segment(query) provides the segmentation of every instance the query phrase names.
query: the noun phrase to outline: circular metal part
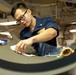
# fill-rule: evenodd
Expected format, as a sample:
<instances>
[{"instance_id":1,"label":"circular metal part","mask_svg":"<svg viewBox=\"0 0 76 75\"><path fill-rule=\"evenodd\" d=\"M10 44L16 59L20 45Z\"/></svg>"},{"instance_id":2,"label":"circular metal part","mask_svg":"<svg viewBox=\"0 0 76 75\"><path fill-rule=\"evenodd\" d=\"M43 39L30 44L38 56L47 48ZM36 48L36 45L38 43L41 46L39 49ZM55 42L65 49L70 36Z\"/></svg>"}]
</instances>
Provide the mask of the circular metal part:
<instances>
[{"instance_id":1,"label":"circular metal part","mask_svg":"<svg viewBox=\"0 0 76 75\"><path fill-rule=\"evenodd\" d=\"M52 57L40 56L42 57L37 56L29 57L18 54L17 54L11 50L10 51L10 46L15 44L19 41L17 37L14 35L13 34L13 38L8 44L8 45L1 46L0 49L0 68L1 66L0 73L2 75L8 74L17 75L53 75L65 72L70 70L76 67L76 57L75 59L76 55L76 52L75 52L70 55L66 57L60 58L58 58L54 56L55 57L51 56Z\"/></svg>"}]
</instances>

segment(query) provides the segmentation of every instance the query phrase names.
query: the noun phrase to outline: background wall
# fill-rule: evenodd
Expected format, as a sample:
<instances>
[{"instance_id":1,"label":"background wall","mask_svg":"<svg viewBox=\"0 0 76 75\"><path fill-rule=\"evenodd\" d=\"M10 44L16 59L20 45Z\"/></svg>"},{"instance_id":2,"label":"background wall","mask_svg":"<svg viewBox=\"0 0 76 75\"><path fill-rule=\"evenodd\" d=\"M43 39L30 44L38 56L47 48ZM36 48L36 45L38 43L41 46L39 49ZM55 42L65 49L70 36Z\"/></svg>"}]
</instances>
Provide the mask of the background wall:
<instances>
[{"instance_id":1,"label":"background wall","mask_svg":"<svg viewBox=\"0 0 76 75\"><path fill-rule=\"evenodd\" d=\"M75 25L73 25L71 26L62 28L61 26L60 30L59 35L57 39L57 46L59 47L68 45L76 41L76 32L70 32L71 29L75 29L76 27Z\"/></svg>"}]
</instances>

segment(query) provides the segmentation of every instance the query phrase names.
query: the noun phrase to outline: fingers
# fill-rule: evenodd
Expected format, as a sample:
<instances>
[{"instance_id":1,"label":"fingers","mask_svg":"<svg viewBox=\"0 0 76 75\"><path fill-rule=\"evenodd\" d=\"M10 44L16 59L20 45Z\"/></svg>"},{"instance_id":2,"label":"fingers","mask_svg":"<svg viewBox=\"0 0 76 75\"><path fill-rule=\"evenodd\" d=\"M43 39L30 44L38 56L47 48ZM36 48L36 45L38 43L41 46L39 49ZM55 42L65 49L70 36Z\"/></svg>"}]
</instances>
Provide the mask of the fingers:
<instances>
[{"instance_id":1,"label":"fingers","mask_svg":"<svg viewBox=\"0 0 76 75\"><path fill-rule=\"evenodd\" d=\"M19 43L16 45L15 52L20 54L25 53L26 45L22 43Z\"/></svg>"}]
</instances>

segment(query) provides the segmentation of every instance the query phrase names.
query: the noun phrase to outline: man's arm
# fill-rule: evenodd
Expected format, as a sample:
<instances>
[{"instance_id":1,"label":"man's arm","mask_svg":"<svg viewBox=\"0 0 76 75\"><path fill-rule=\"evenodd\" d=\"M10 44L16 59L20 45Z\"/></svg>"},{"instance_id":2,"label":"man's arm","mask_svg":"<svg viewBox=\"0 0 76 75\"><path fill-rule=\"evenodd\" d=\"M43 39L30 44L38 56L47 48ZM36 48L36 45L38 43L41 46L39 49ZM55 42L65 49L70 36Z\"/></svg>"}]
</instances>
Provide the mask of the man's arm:
<instances>
[{"instance_id":1,"label":"man's arm","mask_svg":"<svg viewBox=\"0 0 76 75\"><path fill-rule=\"evenodd\" d=\"M53 28L49 28L45 30L39 34L35 36L31 37L33 39L33 43L41 42L45 42L50 40L57 36L57 31Z\"/></svg>"},{"instance_id":2,"label":"man's arm","mask_svg":"<svg viewBox=\"0 0 76 75\"><path fill-rule=\"evenodd\" d=\"M24 53L26 48L29 46L30 46L34 43L41 42L45 42L50 40L57 36L57 31L53 28L49 28L41 32L37 35L34 36L27 39L22 40L20 41L16 44L16 48L15 49L18 54L18 51L21 51L19 52Z\"/></svg>"}]
</instances>

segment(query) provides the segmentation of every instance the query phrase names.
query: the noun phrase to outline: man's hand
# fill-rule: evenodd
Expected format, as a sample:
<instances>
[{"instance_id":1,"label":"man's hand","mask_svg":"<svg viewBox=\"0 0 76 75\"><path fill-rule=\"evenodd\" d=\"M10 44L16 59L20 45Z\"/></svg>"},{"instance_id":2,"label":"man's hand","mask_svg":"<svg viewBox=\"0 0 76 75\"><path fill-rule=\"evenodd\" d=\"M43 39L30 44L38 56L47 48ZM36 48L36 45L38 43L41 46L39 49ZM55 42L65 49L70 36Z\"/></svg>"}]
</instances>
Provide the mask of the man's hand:
<instances>
[{"instance_id":1,"label":"man's hand","mask_svg":"<svg viewBox=\"0 0 76 75\"><path fill-rule=\"evenodd\" d=\"M17 52L15 53L24 53L27 47L31 46L33 43L33 38L29 38L24 40L19 41L16 45L15 51Z\"/></svg>"}]
</instances>

